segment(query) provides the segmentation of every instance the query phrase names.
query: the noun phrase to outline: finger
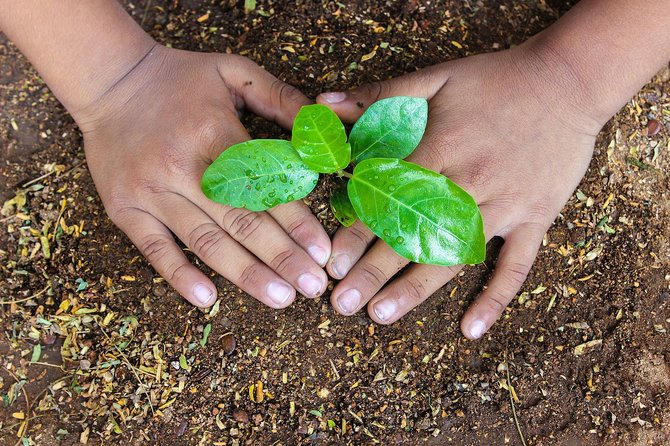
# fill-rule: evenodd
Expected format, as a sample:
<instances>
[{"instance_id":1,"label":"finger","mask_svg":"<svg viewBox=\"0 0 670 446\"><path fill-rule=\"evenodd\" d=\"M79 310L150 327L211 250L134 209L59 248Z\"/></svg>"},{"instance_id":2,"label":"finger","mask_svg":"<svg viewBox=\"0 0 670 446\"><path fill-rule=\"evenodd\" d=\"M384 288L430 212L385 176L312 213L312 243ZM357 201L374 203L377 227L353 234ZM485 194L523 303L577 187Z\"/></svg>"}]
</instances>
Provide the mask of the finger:
<instances>
[{"instance_id":1,"label":"finger","mask_svg":"<svg viewBox=\"0 0 670 446\"><path fill-rule=\"evenodd\" d=\"M208 210L210 217L231 237L243 246L269 267L299 290L305 297L315 297L320 295L325 291L327 284L327 276L323 270L295 241L290 238L282 227L266 212L254 212L243 209L217 205ZM207 203L195 203L204 207Z\"/></svg>"},{"instance_id":2,"label":"finger","mask_svg":"<svg viewBox=\"0 0 670 446\"><path fill-rule=\"evenodd\" d=\"M464 265L445 266L433 265L412 265L408 270L372 298L368 305L368 312L371 318L377 322L384 324L389 324L395 322L424 301L450 280L462 269ZM496 208L490 205L480 206L484 224L484 230L486 241L490 239L498 230L498 226L501 222L495 217Z\"/></svg>"},{"instance_id":3,"label":"finger","mask_svg":"<svg viewBox=\"0 0 670 446\"><path fill-rule=\"evenodd\" d=\"M461 321L461 329L464 335L471 339L478 339L493 325L524 283L536 256L546 229L544 225L527 223L516 227L506 238L491 280L487 287L467 310Z\"/></svg>"},{"instance_id":4,"label":"finger","mask_svg":"<svg viewBox=\"0 0 670 446\"><path fill-rule=\"evenodd\" d=\"M312 102L296 88L281 81L267 71L245 57L227 55L221 59L219 70L233 92L242 98L245 104L251 111L288 129L292 127L294 119L300 108Z\"/></svg>"},{"instance_id":5,"label":"finger","mask_svg":"<svg viewBox=\"0 0 670 446\"><path fill-rule=\"evenodd\" d=\"M268 212L294 241L307 252L316 263L321 266L325 266L328 259L331 253L331 243L329 238L323 227L312 213L308 206L299 201L294 201L268 210Z\"/></svg>"},{"instance_id":6,"label":"finger","mask_svg":"<svg viewBox=\"0 0 670 446\"><path fill-rule=\"evenodd\" d=\"M217 272L260 301L273 308L285 308L295 299L295 289L285 280L240 245L200 208L180 195L167 192L159 199L153 200L160 205L154 213L167 226L202 260ZM164 215L164 210L169 210L169 215Z\"/></svg>"},{"instance_id":7,"label":"finger","mask_svg":"<svg viewBox=\"0 0 670 446\"><path fill-rule=\"evenodd\" d=\"M331 277L338 279L344 278L350 270L353 265L361 258L369 246L376 237L359 219L350 228L343 227L338 230L335 235L332 242L332 253L327 266L327 270Z\"/></svg>"},{"instance_id":8,"label":"finger","mask_svg":"<svg viewBox=\"0 0 670 446\"><path fill-rule=\"evenodd\" d=\"M367 254L360 259L342 281L336 286L331 295L331 302L334 308L342 314L349 315L356 313L401 269L410 262L394 252L391 247L382 241L377 241Z\"/></svg>"},{"instance_id":9,"label":"finger","mask_svg":"<svg viewBox=\"0 0 670 446\"><path fill-rule=\"evenodd\" d=\"M438 65L427 68L389 80L370 83L346 92L326 92L317 96L316 102L328 106L339 115L343 121L352 123L356 121L369 105L381 99L396 96L403 96L422 97L430 100L446 82L448 78L447 70L444 69L444 65Z\"/></svg>"},{"instance_id":10,"label":"finger","mask_svg":"<svg viewBox=\"0 0 670 446\"><path fill-rule=\"evenodd\" d=\"M380 324L390 324L396 321L423 302L449 281L462 269L463 265L452 266L422 265L417 264L410 267L407 271L385 288L368 303L368 312L371 318Z\"/></svg>"},{"instance_id":11,"label":"finger","mask_svg":"<svg viewBox=\"0 0 670 446\"><path fill-rule=\"evenodd\" d=\"M190 263L175 241L168 229L151 215L139 209L130 208L125 211L116 214L114 220L117 225L126 234L159 274L181 295L194 305L201 307L211 306L216 300L217 293L214 284L200 270Z\"/></svg>"}]
</instances>

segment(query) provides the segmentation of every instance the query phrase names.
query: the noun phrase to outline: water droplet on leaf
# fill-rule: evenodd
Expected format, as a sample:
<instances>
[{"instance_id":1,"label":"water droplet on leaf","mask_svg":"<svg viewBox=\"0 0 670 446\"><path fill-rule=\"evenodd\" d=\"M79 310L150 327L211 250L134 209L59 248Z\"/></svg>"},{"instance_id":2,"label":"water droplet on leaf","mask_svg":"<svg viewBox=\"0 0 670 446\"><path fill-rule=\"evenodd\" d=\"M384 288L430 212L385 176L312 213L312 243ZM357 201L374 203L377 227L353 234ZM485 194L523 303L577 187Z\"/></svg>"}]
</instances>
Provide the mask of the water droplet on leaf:
<instances>
[{"instance_id":1,"label":"water droplet on leaf","mask_svg":"<svg viewBox=\"0 0 670 446\"><path fill-rule=\"evenodd\" d=\"M405 237L399 236L396 238L396 242L400 244L404 243L405 239L403 238Z\"/></svg>"},{"instance_id":2,"label":"water droplet on leaf","mask_svg":"<svg viewBox=\"0 0 670 446\"><path fill-rule=\"evenodd\" d=\"M384 236L389 237L391 236L391 231L388 229L384 229L383 234L384 232Z\"/></svg>"}]
</instances>

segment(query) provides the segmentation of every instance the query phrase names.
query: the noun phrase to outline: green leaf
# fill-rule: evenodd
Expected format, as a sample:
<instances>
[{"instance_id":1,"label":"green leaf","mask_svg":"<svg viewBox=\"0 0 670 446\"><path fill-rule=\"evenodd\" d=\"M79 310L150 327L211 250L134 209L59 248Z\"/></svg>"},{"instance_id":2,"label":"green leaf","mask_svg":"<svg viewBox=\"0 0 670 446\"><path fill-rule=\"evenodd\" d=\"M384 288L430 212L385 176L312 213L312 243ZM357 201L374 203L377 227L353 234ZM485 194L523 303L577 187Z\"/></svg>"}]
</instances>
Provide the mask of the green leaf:
<instances>
[{"instance_id":1,"label":"green leaf","mask_svg":"<svg viewBox=\"0 0 670 446\"><path fill-rule=\"evenodd\" d=\"M357 165L348 185L348 192L352 205L361 221L402 256L414 262L442 265L475 264L485 260L485 239L481 214L473 198L457 185L442 175L414 164L396 159L368 159Z\"/></svg>"},{"instance_id":2,"label":"green leaf","mask_svg":"<svg viewBox=\"0 0 670 446\"><path fill-rule=\"evenodd\" d=\"M203 176L201 186L204 193L208 198L222 204L254 211L262 211L274 206L302 198L312 191L318 180L318 174L307 167L289 141L282 140L252 140L230 146L208 167Z\"/></svg>"},{"instance_id":3,"label":"green leaf","mask_svg":"<svg viewBox=\"0 0 670 446\"><path fill-rule=\"evenodd\" d=\"M179 356L179 364L181 369L188 371L190 371L190 367L187 361L187 358L183 354Z\"/></svg>"},{"instance_id":4,"label":"green leaf","mask_svg":"<svg viewBox=\"0 0 670 446\"><path fill-rule=\"evenodd\" d=\"M207 344L208 338L211 332L212 327L211 323L209 323L204 327L203 332L203 336L200 342L201 347L203 347Z\"/></svg>"},{"instance_id":5,"label":"green leaf","mask_svg":"<svg viewBox=\"0 0 670 446\"><path fill-rule=\"evenodd\" d=\"M352 147L352 156L355 163L372 158L395 158L402 159L411 154L420 142L426 128L428 113L428 102L422 98L404 97L400 96L380 100L372 104L353 126L349 140Z\"/></svg>"},{"instance_id":6,"label":"green leaf","mask_svg":"<svg viewBox=\"0 0 670 446\"><path fill-rule=\"evenodd\" d=\"M331 208L336 219L345 227L351 227L357 219L356 213L349 199L345 181L340 186L335 189L330 198L330 202Z\"/></svg>"},{"instance_id":7,"label":"green leaf","mask_svg":"<svg viewBox=\"0 0 670 446\"><path fill-rule=\"evenodd\" d=\"M332 173L344 168L349 164L351 156L351 148L348 142L344 126L337 115L325 105L313 104L301 108L294 121L292 132L292 143L306 165L318 173Z\"/></svg>"},{"instance_id":8,"label":"green leaf","mask_svg":"<svg viewBox=\"0 0 670 446\"><path fill-rule=\"evenodd\" d=\"M33 363L39 361L41 354L41 345L39 344L35 344L33 348L31 359L31 363Z\"/></svg>"}]
</instances>

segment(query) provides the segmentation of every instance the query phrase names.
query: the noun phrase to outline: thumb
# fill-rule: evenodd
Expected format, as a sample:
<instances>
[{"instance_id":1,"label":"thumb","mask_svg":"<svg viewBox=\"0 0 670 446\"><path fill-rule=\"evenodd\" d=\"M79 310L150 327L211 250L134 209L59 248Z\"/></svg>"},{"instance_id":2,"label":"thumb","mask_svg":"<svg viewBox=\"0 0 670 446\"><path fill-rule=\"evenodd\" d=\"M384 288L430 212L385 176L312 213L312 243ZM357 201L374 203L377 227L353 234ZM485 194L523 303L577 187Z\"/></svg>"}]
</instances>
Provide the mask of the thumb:
<instances>
[{"instance_id":1,"label":"thumb","mask_svg":"<svg viewBox=\"0 0 670 446\"><path fill-rule=\"evenodd\" d=\"M232 93L243 100L245 106L254 113L266 119L277 123L287 129L291 129L295 117L301 107L313 103L304 94L294 87L283 82L252 61L243 56L231 55L225 55L219 64L219 71Z\"/></svg>"},{"instance_id":2,"label":"thumb","mask_svg":"<svg viewBox=\"0 0 670 446\"><path fill-rule=\"evenodd\" d=\"M381 99L397 96L421 97L430 100L448 80L448 72L444 64L427 68L389 80L369 83L345 92L325 92L316 97L316 102L330 107L345 122L353 123L358 119L368 106Z\"/></svg>"}]
</instances>

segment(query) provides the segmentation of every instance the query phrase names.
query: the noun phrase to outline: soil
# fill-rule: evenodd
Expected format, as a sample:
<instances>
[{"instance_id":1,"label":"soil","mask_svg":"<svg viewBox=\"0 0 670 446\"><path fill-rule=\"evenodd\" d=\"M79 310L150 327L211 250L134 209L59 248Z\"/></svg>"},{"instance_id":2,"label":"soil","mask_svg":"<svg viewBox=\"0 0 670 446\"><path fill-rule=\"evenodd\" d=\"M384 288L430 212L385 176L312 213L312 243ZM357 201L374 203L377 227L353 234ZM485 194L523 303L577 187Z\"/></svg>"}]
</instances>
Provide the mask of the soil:
<instances>
[{"instance_id":1,"label":"soil","mask_svg":"<svg viewBox=\"0 0 670 446\"><path fill-rule=\"evenodd\" d=\"M364 313L346 318L333 311L326 296L316 300L301 299L284 311L267 309L223 279L216 277L221 299L214 311L195 310L172 291L106 216L84 161L81 136L71 119L15 47L0 35L0 203L5 203L0 221L0 313L3 335L0 345L0 445L27 444L292 445L398 444L515 445L525 443L536 445L662 445L670 438L670 163L670 69L665 68L603 128L587 175L550 230L524 288L489 334L475 343L460 335L457 321L491 274L501 240L491 241L488 261L465 271L417 309L392 326L377 326ZM405 73L437 62L502 49L521 42L554 22L572 3L559 1L280 1L258 0L254 9L246 12L243 1L141 1L125 4L130 14L160 42L181 49L242 53L311 96ZM332 233L337 227L326 206L329 184L323 184L307 201ZM276 126L245 116L253 137L285 136Z\"/></svg>"}]
</instances>

